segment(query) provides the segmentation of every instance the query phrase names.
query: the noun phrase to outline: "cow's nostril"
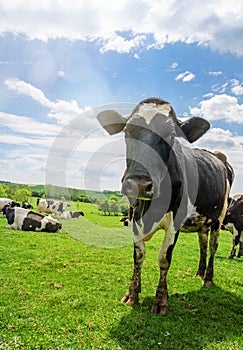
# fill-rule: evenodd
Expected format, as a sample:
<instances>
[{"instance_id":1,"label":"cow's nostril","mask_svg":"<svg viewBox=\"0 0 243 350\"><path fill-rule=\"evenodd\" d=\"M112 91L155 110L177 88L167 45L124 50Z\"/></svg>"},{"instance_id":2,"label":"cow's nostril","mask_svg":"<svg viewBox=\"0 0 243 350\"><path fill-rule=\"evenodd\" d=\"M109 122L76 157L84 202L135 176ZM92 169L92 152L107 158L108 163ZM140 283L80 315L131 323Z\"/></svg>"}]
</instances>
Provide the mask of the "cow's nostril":
<instances>
[{"instance_id":1,"label":"cow's nostril","mask_svg":"<svg viewBox=\"0 0 243 350\"><path fill-rule=\"evenodd\" d=\"M122 185L122 193L127 196L129 197L133 197L137 198L138 196L138 187L136 181L135 181L131 179L127 179Z\"/></svg>"},{"instance_id":2,"label":"cow's nostril","mask_svg":"<svg viewBox=\"0 0 243 350\"><path fill-rule=\"evenodd\" d=\"M147 183L144 185L144 194L149 197L153 195L153 185L152 181Z\"/></svg>"}]
</instances>

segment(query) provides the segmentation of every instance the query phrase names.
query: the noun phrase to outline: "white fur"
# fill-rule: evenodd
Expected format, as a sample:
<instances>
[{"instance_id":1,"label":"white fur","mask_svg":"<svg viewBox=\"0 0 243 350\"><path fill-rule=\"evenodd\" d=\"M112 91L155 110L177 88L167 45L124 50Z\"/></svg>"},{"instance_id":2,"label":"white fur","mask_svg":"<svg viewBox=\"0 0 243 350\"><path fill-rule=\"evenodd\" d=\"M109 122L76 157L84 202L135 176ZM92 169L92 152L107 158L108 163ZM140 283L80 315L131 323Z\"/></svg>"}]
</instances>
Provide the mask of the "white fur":
<instances>
[{"instance_id":1,"label":"white fur","mask_svg":"<svg viewBox=\"0 0 243 350\"><path fill-rule=\"evenodd\" d=\"M169 103L165 103L161 105L160 105L152 103L150 104L144 104L140 106L138 111L137 113L142 116L148 125L150 124L153 118L156 114L160 113L168 117L172 109L170 104Z\"/></svg>"}]
</instances>

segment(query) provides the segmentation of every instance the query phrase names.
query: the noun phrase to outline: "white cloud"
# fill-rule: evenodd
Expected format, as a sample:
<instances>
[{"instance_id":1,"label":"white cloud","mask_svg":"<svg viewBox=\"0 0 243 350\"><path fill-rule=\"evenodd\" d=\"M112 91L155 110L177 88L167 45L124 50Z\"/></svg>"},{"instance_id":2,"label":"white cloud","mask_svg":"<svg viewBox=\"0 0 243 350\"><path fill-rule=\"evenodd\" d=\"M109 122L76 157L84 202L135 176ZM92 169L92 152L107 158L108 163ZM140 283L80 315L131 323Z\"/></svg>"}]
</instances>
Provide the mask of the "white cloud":
<instances>
[{"instance_id":1,"label":"white cloud","mask_svg":"<svg viewBox=\"0 0 243 350\"><path fill-rule=\"evenodd\" d=\"M121 36L117 35L114 35L114 36L108 39L106 44L104 44L102 48L100 50L101 53L104 53L108 51L116 51L119 53L129 53L132 49L137 48L142 45L145 38L145 36L143 35L139 35L129 40L125 39Z\"/></svg>"},{"instance_id":2,"label":"white cloud","mask_svg":"<svg viewBox=\"0 0 243 350\"><path fill-rule=\"evenodd\" d=\"M208 73L209 75L218 76L224 74L220 71L213 71Z\"/></svg>"},{"instance_id":3,"label":"white cloud","mask_svg":"<svg viewBox=\"0 0 243 350\"><path fill-rule=\"evenodd\" d=\"M30 97L34 100L39 103L43 106L50 109L50 111L48 114L49 117L57 121L59 124L64 125L74 118L82 114L90 108L88 107L83 109L79 107L77 102L74 100L69 101L63 100L59 100L55 102L49 100L44 94L41 90L35 87L31 84L25 82L15 77L5 79L5 83L9 89L21 95L25 95Z\"/></svg>"},{"instance_id":4,"label":"white cloud","mask_svg":"<svg viewBox=\"0 0 243 350\"><path fill-rule=\"evenodd\" d=\"M177 62L173 62L170 67L172 69L174 69L178 67L178 63Z\"/></svg>"},{"instance_id":5,"label":"white cloud","mask_svg":"<svg viewBox=\"0 0 243 350\"><path fill-rule=\"evenodd\" d=\"M60 131L60 127L56 125L48 123L43 123L36 121L33 119L28 117L22 116L18 116L0 112L0 122L2 127L6 127L12 131L24 134L31 135L38 135L43 137L46 136L54 136Z\"/></svg>"},{"instance_id":6,"label":"white cloud","mask_svg":"<svg viewBox=\"0 0 243 350\"><path fill-rule=\"evenodd\" d=\"M184 82L189 82L194 79L195 79L195 75L192 73L188 71L183 72L185 73L181 73L176 76L175 80L182 80Z\"/></svg>"},{"instance_id":7,"label":"white cloud","mask_svg":"<svg viewBox=\"0 0 243 350\"><path fill-rule=\"evenodd\" d=\"M0 4L2 15L0 25L0 33L8 32L25 34L30 39L37 38L46 41L51 38L66 38L70 40L106 40L102 51L115 50L122 52L126 52L144 44L143 40L137 38L145 35L151 39L146 47L162 47L167 43L174 43L179 41L187 43L197 43L201 45L206 45L214 49L239 55L243 55L243 47L240 39L243 35L242 0L231 2L216 0L206 0L200 3L190 0L185 2L176 0L172 1L160 0L121 0L110 5L110 1L106 0L93 2L69 0L44 0L40 2L30 2L25 0L11 1L0 0ZM133 38L129 40L124 39L119 33L128 31L133 34Z\"/></svg>"},{"instance_id":8,"label":"white cloud","mask_svg":"<svg viewBox=\"0 0 243 350\"><path fill-rule=\"evenodd\" d=\"M230 82L232 82L232 86L231 91L232 93L238 96L243 95L243 84L238 81L239 80L234 79Z\"/></svg>"},{"instance_id":9,"label":"white cloud","mask_svg":"<svg viewBox=\"0 0 243 350\"><path fill-rule=\"evenodd\" d=\"M224 120L227 122L235 122L239 124L243 124L243 105L238 103L238 101L236 97L231 96L224 94L220 95L216 95L209 99L201 101L199 104L200 108L194 107L190 107L190 113L193 115L199 115L203 117L208 120Z\"/></svg>"}]
</instances>

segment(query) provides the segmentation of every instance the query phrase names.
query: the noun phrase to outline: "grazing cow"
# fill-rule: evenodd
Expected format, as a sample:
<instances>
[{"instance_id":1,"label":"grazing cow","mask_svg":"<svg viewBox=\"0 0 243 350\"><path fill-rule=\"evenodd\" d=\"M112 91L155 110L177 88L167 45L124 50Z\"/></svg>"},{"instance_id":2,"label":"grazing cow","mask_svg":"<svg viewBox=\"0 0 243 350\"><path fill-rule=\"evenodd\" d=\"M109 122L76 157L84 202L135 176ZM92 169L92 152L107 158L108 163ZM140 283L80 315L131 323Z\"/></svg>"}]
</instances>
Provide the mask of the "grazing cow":
<instances>
[{"instance_id":1,"label":"grazing cow","mask_svg":"<svg viewBox=\"0 0 243 350\"><path fill-rule=\"evenodd\" d=\"M56 232L60 230L62 226L60 222L52 217L51 216L33 212L27 209L21 208L20 207L12 208L7 205L3 209L3 215L7 217L8 224L6 228L18 230L31 231L37 231Z\"/></svg>"},{"instance_id":2,"label":"grazing cow","mask_svg":"<svg viewBox=\"0 0 243 350\"><path fill-rule=\"evenodd\" d=\"M218 244L219 230L227 209L227 202L231 180L230 167L226 167L224 161L211 152L185 146L186 142L192 143L202 136L210 127L209 123L202 118L194 117L183 122L178 119L171 105L167 102L158 98L149 98L139 103L128 118L123 117L117 111L111 110L100 112L97 117L102 127L112 135L124 130L126 146L126 170L122 179L122 193L128 197L132 210L132 227L134 243L134 270L129 289L121 301L131 305L137 303L139 294L141 290L141 270L145 255L145 246L144 242L149 240L158 229L165 229L164 240L158 256L160 272L160 277L154 302L151 311L156 314L165 314L168 309L168 296L166 276L171 263L172 254L181 226L188 230L198 232L200 248L200 258L197 274L202 278L204 283L209 285L213 283L213 275L214 257ZM207 264L206 257L209 231L210 233L210 256Z\"/></svg>"},{"instance_id":3,"label":"grazing cow","mask_svg":"<svg viewBox=\"0 0 243 350\"><path fill-rule=\"evenodd\" d=\"M63 211L65 212L59 213L55 216L59 219L63 219L78 218L81 216L84 216L84 213L82 211L78 212L70 211Z\"/></svg>"},{"instance_id":4,"label":"grazing cow","mask_svg":"<svg viewBox=\"0 0 243 350\"><path fill-rule=\"evenodd\" d=\"M37 201L37 211L40 213L44 212L49 213L56 213L65 211L68 205L66 202L57 201L51 200L42 199L38 198Z\"/></svg>"},{"instance_id":5,"label":"grazing cow","mask_svg":"<svg viewBox=\"0 0 243 350\"><path fill-rule=\"evenodd\" d=\"M20 207L20 203L18 202L13 201L12 199L6 198L0 198L0 213L6 204L7 205L8 205L12 207Z\"/></svg>"},{"instance_id":6,"label":"grazing cow","mask_svg":"<svg viewBox=\"0 0 243 350\"><path fill-rule=\"evenodd\" d=\"M239 257L243 256L243 195L241 195L237 194L237 195L232 196L229 206L227 210L225 218L223 223L225 228L230 231L233 235L233 245L232 249L228 258L231 259L235 258L237 245L239 244L239 249L237 257Z\"/></svg>"},{"instance_id":7,"label":"grazing cow","mask_svg":"<svg viewBox=\"0 0 243 350\"><path fill-rule=\"evenodd\" d=\"M33 207L31 203L24 202L22 205L22 208L27 209L33 209Z\"/></svg>"}]
</instances>

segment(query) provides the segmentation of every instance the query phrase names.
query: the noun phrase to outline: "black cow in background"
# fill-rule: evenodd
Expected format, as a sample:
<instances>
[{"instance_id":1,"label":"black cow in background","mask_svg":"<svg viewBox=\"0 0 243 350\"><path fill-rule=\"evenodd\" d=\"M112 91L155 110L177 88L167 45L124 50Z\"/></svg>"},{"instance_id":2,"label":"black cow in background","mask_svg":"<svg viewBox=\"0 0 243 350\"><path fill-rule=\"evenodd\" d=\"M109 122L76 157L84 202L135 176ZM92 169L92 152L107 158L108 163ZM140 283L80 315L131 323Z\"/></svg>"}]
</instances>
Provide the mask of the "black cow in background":
<instances>
[{"instance_id":1,"label":"black cow in background","mask_svg":"<svg viewBox=\"0 0 243 350\"><path fill-rule=\"evenodd\" d=\"M243 256L243 195L241 194L235 194L237 195L233 195L230 199L229 204L223 224L225 229L229 230L233 235L233 245L232 249L228 258L233 259L236 255L236 251L238 243L239 245L239 249L237 257L239 257Z\"/></svg>"},{"instance_id":2,"label":"black cow in background","mask_svg":"<svg viewBox=\"0 0 243 350\"><path fill-rule=\"evenodd\" d=\"M232 177L230 179L230 167L226 166L227 161L223 161L211 152L186 146L184 141L194 142L204 134L210 127L209 123L201 118L194 117L182 122L178 119L171 105L167 102L158 98L149 98L139 103L127 119L114 110L109 110L99 113L97 117L101 125L112 135L124 130L126 146L126 170L122 180L122 193L128 197L132 210L132 226L134 245L134 270L129 288L121 301L131 305L137 303L141 289L141 270L145 255L145 246L144 242L149 240L158 229L163 228L165 232L163 243L158 256L160 272L160 278L151 312L157 314L165 314L168 308L167 273L171 264L172 254L181 227L198 232L200 248L200 259L197 273L208 286L213 282L214 257L217 249L220 228L227 209L227 203ZM208 264L206 260L208 239L210 231L210 253Z\"/></svg>"}]
</instances>

